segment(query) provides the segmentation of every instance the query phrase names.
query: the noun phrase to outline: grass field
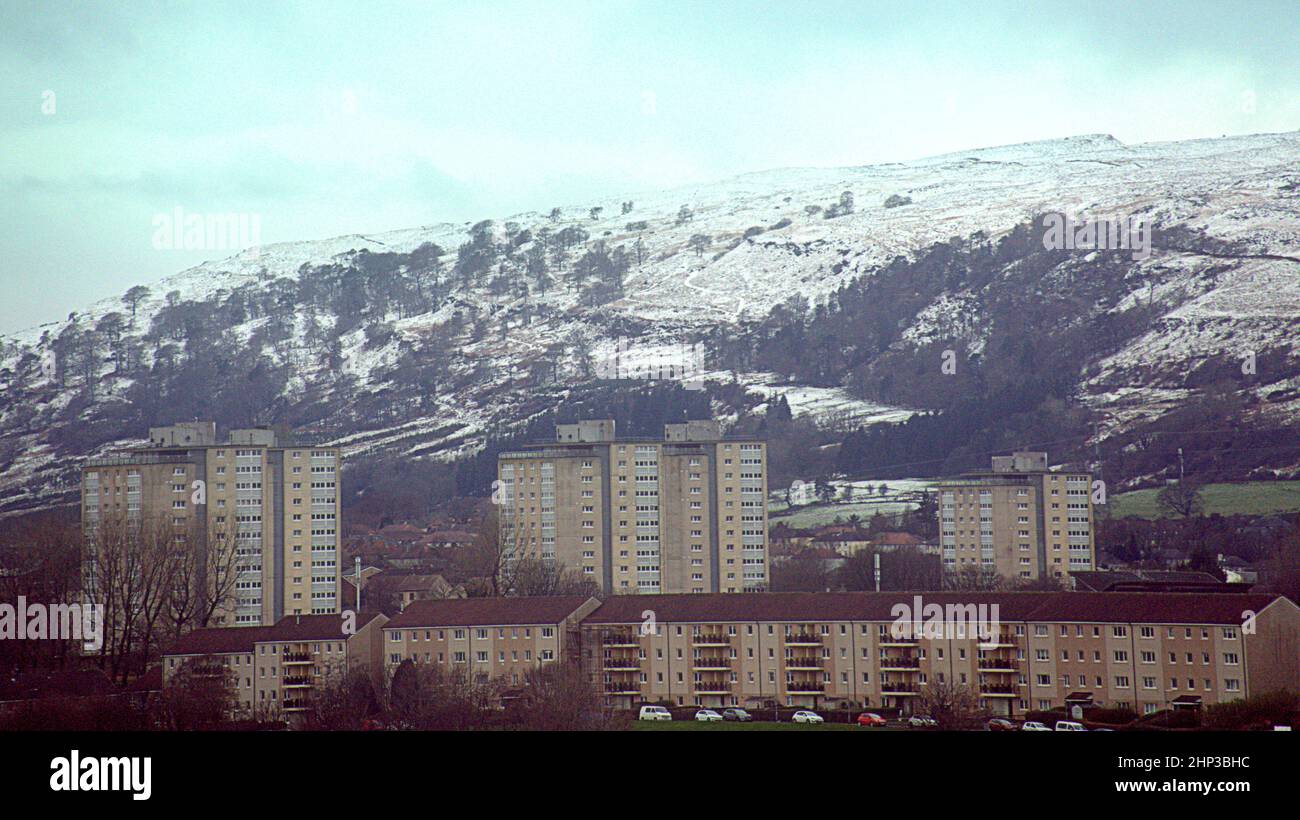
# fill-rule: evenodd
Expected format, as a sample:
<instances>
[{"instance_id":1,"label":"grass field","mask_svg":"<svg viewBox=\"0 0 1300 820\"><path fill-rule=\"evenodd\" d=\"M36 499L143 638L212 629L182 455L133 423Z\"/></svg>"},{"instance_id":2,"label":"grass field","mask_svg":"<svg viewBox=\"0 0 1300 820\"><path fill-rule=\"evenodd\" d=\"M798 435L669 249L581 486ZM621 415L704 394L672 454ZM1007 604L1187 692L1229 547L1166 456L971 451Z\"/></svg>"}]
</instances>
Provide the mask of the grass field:
<instances>
[{"instance_id":1,"label":"grass field","mask_svg":"<svg viewBox=\"0 0 1300 820\"><path fill-rule=\"evenodd\" d=\"M879 731L902 730L901 727L876 727L871 729L861 728L853 724L834 723L812 724L803 724L768 722L703 722L692 720L675 720L670 722L664 721L632 721L632 731L803 731L807 732L828 731L861 731L865 733Z\"/></svg>"},{"instance_id":2,"label":"grass field","mask_svg":"<svg viewBox=\"0 0 1300 820\"><path fill-rule=\"evenodd\" d=\"M1300 481L1269 481L1263 482L1223 483L1206 485L1202 491L1206 514L1263 514L1300 511ZM1115 495L1109 499L1110 515L1117 517L1138 517L1148 519L1162 517L1155 503L1159 490L1152 488Z\"/></svg>"}]
</instances>

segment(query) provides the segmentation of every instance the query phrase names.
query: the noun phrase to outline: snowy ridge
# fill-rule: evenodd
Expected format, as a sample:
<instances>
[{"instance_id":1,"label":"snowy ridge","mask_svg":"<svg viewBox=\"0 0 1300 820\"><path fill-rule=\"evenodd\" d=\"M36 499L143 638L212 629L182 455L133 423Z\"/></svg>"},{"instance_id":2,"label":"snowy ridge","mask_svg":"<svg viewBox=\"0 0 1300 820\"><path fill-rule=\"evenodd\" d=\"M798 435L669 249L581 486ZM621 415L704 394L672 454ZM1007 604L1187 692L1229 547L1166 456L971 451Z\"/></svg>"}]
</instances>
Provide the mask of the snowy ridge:
<instances>
[{"instance_id":1,"label":"snowy ridge","mask_svg":"<svg viewBox=\"0 0 1300 820\"><path fill-rule=\"evenodd\" d=\"M958 152L914 161L848 168L784 169L747 174L725 181L565 206L558 221L531 211L503 219L531 231L577 225L612 247L643 242L645 261L626 274L622 299L592 308L561 283L542 295L495 295L479 282L422 315L389 318L396 335L383 346L369 346L360 328L342 337L342 369L364 389L382 389L377 372L398 360L402 342L429 338L461 311L469 311L486 323L486 331L445 351L460 386L435 395L421 417L341 434L337 441L352 453L383 451L446 458L476 450L488 429L511 429L536 412L525 370L578 333L585 335L598 357L616 342L615 326L638 327L635 343L643 348L680 343L712 328L756 319L797 293L815 304L846 283L937 242L979 233L994 238L1050 210L1097 216L1141 214L1163 225L1180 225L1250 249L1248 259L1162 252L1136 265L1147 284L1121 296L1117 309L1151 299L1172 305L1166 316L1133 344L1101 361L1085 388L1088 403L1113 410L1121 423L1176 406L1182 387L1173 375L1222 350L1261 350L1285 340L1300 315L1300 132L1126 146L1109 135L1091 135ZM52 379L18 375L23 355L48 356L48 343L67 323L52 323L2 339L0 395L20 397L0 405L0 507L58 493L67 474L44 440L41 423L69 403L72 391L55 390ZM141 333L171 291L188 301L284 277L296 279L302 265L324 265L353 250L408 252L428 241L446 248L448 265L467 236L468 224L439 224L385 233L276 244L199 265L149 285L152 293L139 307ZM847 414L878 421L903 419L907 409L882 407L835 389L779 385L767 374L731 374L765 397L784 392L796 412ZM934 301L904 331L904 340L917 345L945 337L962 337L973 354L982 348L980 317L971 314L968 294L952 293ZM296 371L285 395L301 390L321 369L303 342L305 315L297 318L289 357ZM84 324L125 308L120 299L105 299L79 313ZM827 219L824 212L851 191L854 211ZM1300 417L1299 399L1272 405L1270 412ZM524 308L546 311L537 322L519 318ZM260 320L231 329L246 340ZM911 198L907 205L884 207L894 195ZM697 233L710 237L704 248L690 247ZM121 383L106 387L107 395L121 395ZM693 216L678 220L684 205Z\"/></svg>"}]
</instances>

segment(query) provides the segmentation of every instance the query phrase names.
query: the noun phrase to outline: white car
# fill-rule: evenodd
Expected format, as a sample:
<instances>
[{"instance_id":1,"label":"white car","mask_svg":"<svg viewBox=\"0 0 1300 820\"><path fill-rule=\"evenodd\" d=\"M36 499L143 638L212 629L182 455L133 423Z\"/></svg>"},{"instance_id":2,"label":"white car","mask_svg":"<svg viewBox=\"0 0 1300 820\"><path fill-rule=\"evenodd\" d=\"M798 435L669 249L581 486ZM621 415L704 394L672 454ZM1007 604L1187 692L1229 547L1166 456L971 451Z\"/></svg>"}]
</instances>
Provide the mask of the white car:
<instances>
[{"instance_id":1,"label":"white car","mask_svg":"<svg viewBox=\"0 0 1300 820\"><path fill-rule=\"evenodd\" d=\"M672 716L668 709L662 706L645 705L640 708L639 720L644 721L672 721Z\"/></svg>"},{"instance_id":2,"label":"white car","mask_svg":"<svg viewBox=\"0 0 1300 820\"><path fill-rule=\"evenodd\" d=\"M914 715L908 718L908 723L911 728L934 728L938 726L937 721L931 717L926 715Z\"/></svg>"},{"instance_id":3,"label":"white car","mask_svg":"<svg viewBox=\"0 0 1300 820\"><path fill-rule=\"evenodd\" d=\"M700 709L695 715L695 720L703 722L720 722L724 719L721 714L711 709Z\"/></svg>"},{"instance_id":4,"label":"white car","mask_svg":"<svg viewBox=\"0 0 1300 820\"><path fill-rule=\"evenodd\" d=\"M1063 731L1084 732L1088 730L1080 723L1072 721L1057 721L1054 730L1059 732Z\"/></svg>"},{"instance_id":5,"label":"white car","mask_svg":"<svg viewBox=\"0 0 1300 820\"><path fill-rule=\"evenodd\" d=\"M1051 729L1041 722L1035 721L1027 721L1020 727L1020 731L1052 731Z\"/></svg>"},{"instance_id":6,"label":"white car","mask_svg":"<svg viewBox=\"0 0 1300 820\"><path fill-rule=\"evenodd\" d=\"M806 710L801 710L794 713L792 717L792 722L796 723L811 724L819 724L824 723L824 719L819 715L812 711Z\"/></svg>"}]
</instances>

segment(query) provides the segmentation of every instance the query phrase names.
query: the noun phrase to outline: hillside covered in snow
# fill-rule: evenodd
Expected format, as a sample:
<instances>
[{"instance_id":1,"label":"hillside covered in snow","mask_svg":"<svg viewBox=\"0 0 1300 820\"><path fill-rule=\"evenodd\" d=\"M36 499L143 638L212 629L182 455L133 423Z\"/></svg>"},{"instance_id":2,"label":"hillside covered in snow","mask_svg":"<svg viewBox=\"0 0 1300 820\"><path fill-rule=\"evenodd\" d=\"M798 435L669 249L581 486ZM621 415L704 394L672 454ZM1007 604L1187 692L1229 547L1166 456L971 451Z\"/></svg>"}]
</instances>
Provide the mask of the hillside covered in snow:
<instances>
[{"instance_id":1,"label":"hillside covered in snow","mask_svg":"<svg viewBox=\"0 0 1300 820\"><path fill-rule=\"evenodd\" d=\"M1294 433L1300 414L1300 359L1293 348L1300 324L1300 132L1128 146L1104 134L969 151L912 162L839 169L786 169L750 174L717 184L642 194L468 223L273 245L195 267L0 342L0 511L65 501L76 487L78 458L141 440L148 425L214 416L224 426L280 423L342 445L348 454L451 460L479 452L489 439L507 439L594 385L655 376L697 388L724 419L761 414L768 399L782 393L792 410L856 438L845 470L907 464L906 446L869 436L928 411L938 414L1033 382L1040 417L1059 404L1083 436L1058 448L1077 453L1103 446L1133 480L1159 473L1136 455L1161 419L1177 418L1185 433L1228 422ZM1153 226L1151 255L1043 248L1041 217L1058 211L1089 219L1138 217ZM1282 476L1300 470L1300 449L1281 447L1235 466ZM1032 424L999 432L979 425L980 446L1043 441ZM945 382L939 359L949 349L957 355L958 377ZM1193 419L1179 417L1190 405L1208 409Z\"/></svg>"}]
</instances>

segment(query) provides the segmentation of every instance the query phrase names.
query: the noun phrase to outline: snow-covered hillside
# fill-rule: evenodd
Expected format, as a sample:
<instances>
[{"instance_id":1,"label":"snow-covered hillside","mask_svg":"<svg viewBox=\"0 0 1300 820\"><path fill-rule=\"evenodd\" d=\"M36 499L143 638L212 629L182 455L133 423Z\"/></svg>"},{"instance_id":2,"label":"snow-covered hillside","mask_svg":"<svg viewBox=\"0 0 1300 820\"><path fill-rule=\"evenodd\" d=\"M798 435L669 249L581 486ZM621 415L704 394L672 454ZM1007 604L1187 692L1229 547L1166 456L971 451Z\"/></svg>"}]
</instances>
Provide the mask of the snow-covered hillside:
<instances>
[{"instance_id":1,"label":"snow-covered hillside","mask_svg":"<svg viewBox=\"0 0 1300 820\"><path fill-rule=\"evenodd\" d=\"M849 282L937 242L980 234L994 238L1042 213L1060 211L1096 218L1138 214L1162 226L1183 226L1247 250L1225 259L1198 253L1159 253L1134 264L1144 285L1118 297L1121 305L1176 293L1176 307L1129 346L1099 361L1085 392L1093 406L1113 411L1116 427L1178 403L1182 372L1210 355L1275 347L1300 316L1300 132L1166 143L1125 145L1105 134L974 150L911 162L838 169L785 169L754 173L719 183L561 206L559 214L523 213L497 219L491 230L500 241L578 226L588 235L582 246L601 240L638 257L622 278L622 297L593 306L557 272L551 288L494 289L485 277L461 284L429 309L413 316L396 309L381 318L393 333L376 340L361 326L338 335L338 349L327 356L308 325L334 326L335 317L296 310L288 340L266 347L265 355L290 369L284 396L351 378L334 396L346 404L358 390L380 402L393 370L413 348L446 361L435 392L395 422L370 418L333 420L334 439L353 453L383 450L417 456L446 457L475 450L487 430L518 425L540 410L530 369L549 361L554 397L583 378L573 347L587 348L599 366L622 335L642 354L699 338L707 330L755 321L796 294L815 305ZM201 265L154 283L124 334L141 342L136 369L122 368L110 355L94 365L92 399L75 410L87 422L158 363L164 341L147 336L151 319L169 304L207 301L297 278L303 268L347 263L359 251L406 254L431 241L444 249L450 267L471 226L442 224L381 234L272 245ZM87 388L66 377L61 388L49 359L68 323L54 323L2 339L0 370L0 507L29 506L69 488L69 454L50 447L48 432ZM837 388L786 386L769 373L726 373L765 398L784 392L795 412L850 414L867 422L899 420L909 411L858 399ZM903 332L914 343L958 335L979 352L981 316L971 314L968 294L952 293L934 301ZM78 313L79 326L92 329L111 313L131 314L122 301L109 299ZM261 315L228 329L246 344L268 320ZM1271 406L1274 413L1300 415L1300 384L1289 386L1295 398ZM851 192L852 210L826 217ZM911 199L906 205L885 207L893 196ZM123 440L96 442L97 451Z\"/></svg>"}]
</instances>

